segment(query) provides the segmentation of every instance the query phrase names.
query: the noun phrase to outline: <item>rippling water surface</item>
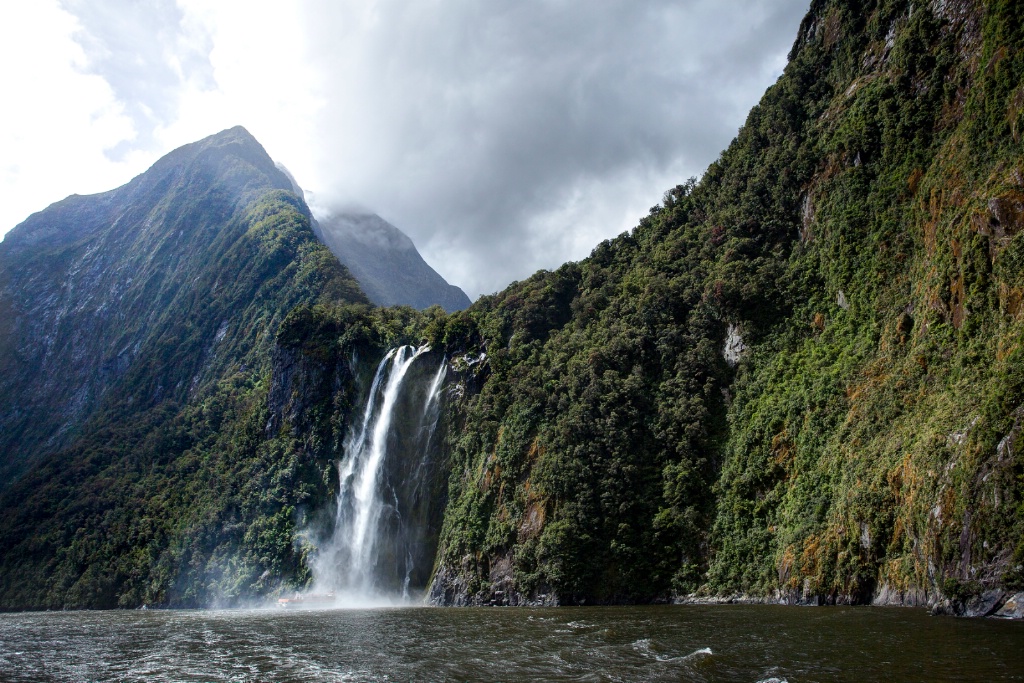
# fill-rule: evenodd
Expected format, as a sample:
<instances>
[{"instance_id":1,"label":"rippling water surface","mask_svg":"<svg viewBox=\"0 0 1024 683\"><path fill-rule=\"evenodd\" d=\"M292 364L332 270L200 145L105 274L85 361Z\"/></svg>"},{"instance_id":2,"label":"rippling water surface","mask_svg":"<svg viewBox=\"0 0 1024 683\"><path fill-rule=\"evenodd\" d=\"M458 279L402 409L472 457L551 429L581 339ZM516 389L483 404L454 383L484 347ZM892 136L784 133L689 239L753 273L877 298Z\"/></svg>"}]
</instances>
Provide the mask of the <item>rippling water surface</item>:
<instances>
[{"instance_id":1,"label":"rippling water surface","mask_svg":"<svg viewBox=\"0 0 1024 683\"><path fill-rule=\"evenodd\" d=\"M806 608L763 606L664 606L607 608L437 608L415 607L364 610L282 611L260 610L206 611L137 611L0 614L0 681L193 681L197 682L414 681L749 681L963 681L1024 680L1024 623L930 617L921 610L889 608Z\"/></svg>"}]
</instances>

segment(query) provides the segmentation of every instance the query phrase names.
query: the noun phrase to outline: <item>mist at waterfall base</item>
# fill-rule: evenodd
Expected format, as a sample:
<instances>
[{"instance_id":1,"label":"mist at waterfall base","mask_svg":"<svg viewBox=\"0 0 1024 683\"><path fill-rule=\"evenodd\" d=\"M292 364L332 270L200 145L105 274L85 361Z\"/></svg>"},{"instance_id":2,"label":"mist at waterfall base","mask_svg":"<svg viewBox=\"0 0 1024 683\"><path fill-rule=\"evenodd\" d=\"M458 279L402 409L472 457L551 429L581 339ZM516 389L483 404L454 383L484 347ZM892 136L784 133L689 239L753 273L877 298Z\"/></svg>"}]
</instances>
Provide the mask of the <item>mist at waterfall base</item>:
<instances>
[{"instance_id":1,"label":"mist at waterfall base","mask_svg":"<svg viewBox=\"0 0 1024 683\"><path fill-rule=\"evenodd\" d=\"M430 354L430 347L404 346L390 350L378 364L366 396L365 407L355 423L350 425L341 460L337 463L338 489L331 528L320 536L311 564L314 580L306 596L333 596L329 603L313 600L306 604L349 608L419 603L428 585L442 514L436 500L442 483L433 441L440 412L440 398L447 367L445 359Z\"/></svg>"}]
</instances>

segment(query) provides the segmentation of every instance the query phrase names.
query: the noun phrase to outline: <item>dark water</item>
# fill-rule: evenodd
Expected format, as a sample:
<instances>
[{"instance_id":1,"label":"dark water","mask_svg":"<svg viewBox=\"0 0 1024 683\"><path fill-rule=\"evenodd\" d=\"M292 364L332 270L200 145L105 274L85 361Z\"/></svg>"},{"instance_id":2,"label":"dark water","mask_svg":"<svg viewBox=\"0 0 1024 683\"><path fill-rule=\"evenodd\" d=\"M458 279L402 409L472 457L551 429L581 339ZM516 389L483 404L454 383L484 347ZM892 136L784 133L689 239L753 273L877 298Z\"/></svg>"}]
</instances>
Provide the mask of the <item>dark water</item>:
<instances>
[{"instance_id":1,"label":"dark water","mask_svg":"<svg viewBox=\"0 0 1024 683\"><path fill-rule=\"evenodd\" d=\"M921 610L890 608L805 608L762 606L667 606L608 608L407 608L286 612L280 611L144 611L0 614L0 681L236 681L240 682L339 681L767 681L967 681L1024 680L1024 623L930 617Z\"/></svg>"}]
</instances>

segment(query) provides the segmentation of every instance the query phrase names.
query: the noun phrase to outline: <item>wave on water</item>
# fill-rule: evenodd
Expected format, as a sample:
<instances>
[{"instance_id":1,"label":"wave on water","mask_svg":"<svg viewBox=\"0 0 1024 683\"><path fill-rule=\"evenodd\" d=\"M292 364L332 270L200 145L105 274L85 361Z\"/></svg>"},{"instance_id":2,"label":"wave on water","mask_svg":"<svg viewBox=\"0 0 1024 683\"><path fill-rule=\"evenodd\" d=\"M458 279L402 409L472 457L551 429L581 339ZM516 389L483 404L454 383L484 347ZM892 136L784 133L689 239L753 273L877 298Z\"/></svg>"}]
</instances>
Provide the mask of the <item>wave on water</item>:
<instances>
[{"instance_id":1,"label":"wave on water","mask_svg":"<svg viewBox=\"0 0 1024 683\"><path fill-rule=\"evenodd\" d=\"M589 623L582 621L569 621L566 625L572 629L576 630L583 629L595 628L597 626L595 624Z\"/></svg>"},{"instance_id":2,"label":"wave on water","mask_svg":"<svg viewBox=\"0 0 1024 683\"><path fill-rule=\"evenodd\" d=\"M711 656L713 653L710 647L701 648L685 655L672 655L656 652L652 647L651 640L646 638L635 641L632 645L633 649L644 657L652 658L660 662L679 662L705 656Z\"/></svg>"}]
</instances>

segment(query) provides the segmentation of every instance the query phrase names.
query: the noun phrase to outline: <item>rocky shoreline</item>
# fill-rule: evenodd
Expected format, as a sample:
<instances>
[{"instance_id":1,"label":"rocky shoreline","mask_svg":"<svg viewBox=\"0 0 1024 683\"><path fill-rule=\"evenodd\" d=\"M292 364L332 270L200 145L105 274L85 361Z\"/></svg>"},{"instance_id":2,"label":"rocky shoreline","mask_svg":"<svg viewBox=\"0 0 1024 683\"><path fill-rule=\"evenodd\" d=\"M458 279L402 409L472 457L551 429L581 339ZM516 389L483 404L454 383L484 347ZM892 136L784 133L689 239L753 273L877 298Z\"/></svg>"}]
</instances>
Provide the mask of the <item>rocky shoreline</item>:
<instances>
[{"instance_id":1,"label":"rocky shoreline","mask_svg":"<svg viewBox=\"0 0 1024 683\"><path fill-rule=\"evenodd\" d=\"M884 584L867 598L845 594L826 595L794 590L788 591L777 590L769 595L739 593L713 595L698 593L674 596L664 602L677 605L707 605L752 604L804 606L857 605L925 608L934 615L974 618L984 617L1024 620L1024 591L1016 592L995 588L959 600L942 594L921 589L898 590ZM498 607L553 606L566 605L550 587L527 594L515 590L509 559L504 558L490 568L490 582L487 588L470 586L468 566L461 571L442 565L434 576L426 598L428 604L441 607L493 606Z\"/></svg>"},{"instance_id":2,"label":"rocky shoreline","mask_svg":"<svg viewBox=\"0 0 1024 683\"><path fill-rule=\"evenodd\" d=\"M738 593L727 595L705 595L693 594L674 598L671 603L682 605L767 604L802 606L855 605L927 608L931 614L971 618L988 617L1007 619L1024 619L1024 592L1012 593L998 589L987 591L963 601L955 600L945 596L932 594L919 590L900 592L884 586L867 603L854 600L847 596L804 595L799 593L778 591L772 596L761 596Z\"/></svg>"}]
</instances>

